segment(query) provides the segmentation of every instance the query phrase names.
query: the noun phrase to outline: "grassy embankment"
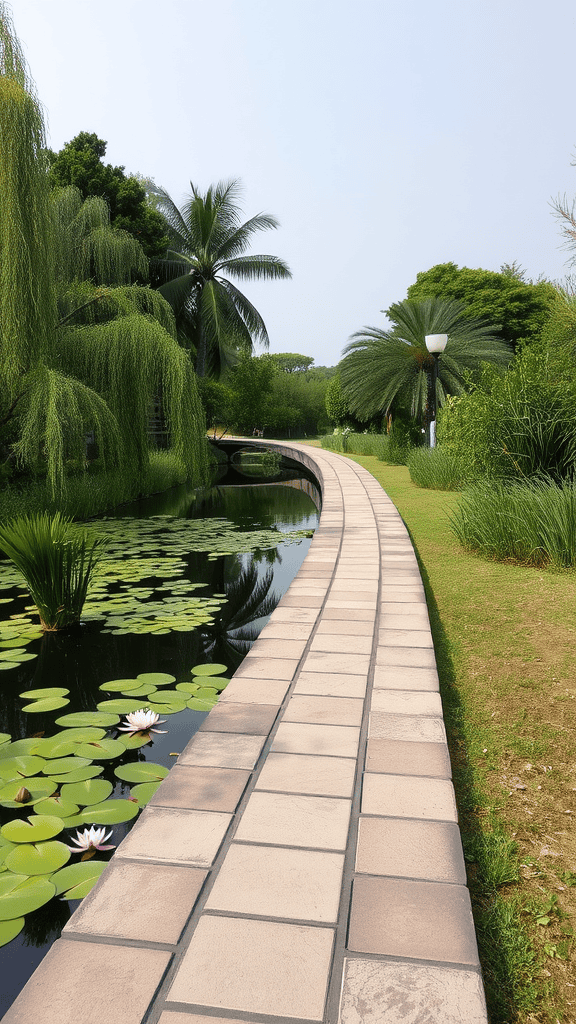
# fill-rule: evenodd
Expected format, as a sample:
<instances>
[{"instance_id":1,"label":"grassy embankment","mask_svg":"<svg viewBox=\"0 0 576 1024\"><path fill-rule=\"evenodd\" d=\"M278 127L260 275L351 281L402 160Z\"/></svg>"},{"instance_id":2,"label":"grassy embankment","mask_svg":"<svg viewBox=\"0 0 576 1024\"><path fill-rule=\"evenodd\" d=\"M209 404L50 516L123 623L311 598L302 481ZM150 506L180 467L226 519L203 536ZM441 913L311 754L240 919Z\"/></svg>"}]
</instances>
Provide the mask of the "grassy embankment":
<instances>
[{"instance_id":1,"label":"grassy embankment","mask_svg":"<svg viewBox=\"0 0 576 1024\"><path fill-rule=\"evenodd\" d=\"M576 629L574 572L544 570L484 560L463 551L450 528L449 517L459 500L458 494L418 489L411 481L407 468L385 465L372 457L351 456L373 474L396 504L412 536L426 588L437 659L466 859L491 1020L492 1024L576 1023L576 959L571 927L576 921L576 742L574 734Z\"/></svg>"}]
</instances>

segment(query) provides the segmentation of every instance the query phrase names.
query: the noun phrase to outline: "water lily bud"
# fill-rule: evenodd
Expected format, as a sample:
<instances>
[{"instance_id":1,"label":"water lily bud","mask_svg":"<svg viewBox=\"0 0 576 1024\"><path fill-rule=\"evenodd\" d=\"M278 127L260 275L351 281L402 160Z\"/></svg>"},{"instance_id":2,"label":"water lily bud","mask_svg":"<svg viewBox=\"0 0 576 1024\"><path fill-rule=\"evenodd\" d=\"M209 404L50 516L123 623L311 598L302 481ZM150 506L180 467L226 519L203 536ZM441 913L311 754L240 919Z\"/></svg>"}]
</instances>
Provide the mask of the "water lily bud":
<instances>
[{"instance_id":1,"label":"water lily bud","mask_svg":"<svg viewBox=\"0 0 576 1024\"><path fill-rule=\"evenodd\" d=\"M23 786L17 792L14 797L15 802L24 803L31 799L31 793Z\"/></svg>"}]
</instances>

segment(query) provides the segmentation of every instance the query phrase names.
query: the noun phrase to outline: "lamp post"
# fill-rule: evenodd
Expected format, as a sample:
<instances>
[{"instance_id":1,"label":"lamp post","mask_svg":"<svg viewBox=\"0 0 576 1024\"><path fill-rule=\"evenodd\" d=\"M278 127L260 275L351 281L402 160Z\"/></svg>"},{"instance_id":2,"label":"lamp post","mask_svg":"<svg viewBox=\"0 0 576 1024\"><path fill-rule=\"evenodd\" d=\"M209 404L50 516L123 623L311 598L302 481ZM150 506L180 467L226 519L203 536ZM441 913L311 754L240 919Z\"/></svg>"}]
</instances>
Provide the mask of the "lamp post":
<instances>
[{"instance_id":1,"label":"lamp post","mask_svg":"<svg viewBox=\"0 0 576 1024\"><path fill-rule=\"evenodd\" d=\"M445 349L448 341L448 336L444 334L425 335L426 347L433 357L432 377L429 415L428 442L431 448L435 447L436 425L436 385L438 373L438 361L441 354Z\"/></svg>"}]
</instances>

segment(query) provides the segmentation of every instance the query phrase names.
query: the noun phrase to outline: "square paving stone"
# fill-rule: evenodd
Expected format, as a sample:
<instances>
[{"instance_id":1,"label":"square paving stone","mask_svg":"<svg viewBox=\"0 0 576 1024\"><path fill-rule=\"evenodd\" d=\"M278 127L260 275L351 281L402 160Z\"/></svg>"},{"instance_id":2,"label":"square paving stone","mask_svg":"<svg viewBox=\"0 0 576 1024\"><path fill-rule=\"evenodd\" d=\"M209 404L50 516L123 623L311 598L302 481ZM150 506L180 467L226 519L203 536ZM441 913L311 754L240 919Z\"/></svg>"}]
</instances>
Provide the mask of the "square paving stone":
<instances>
[{"instance_id":1,"label":"square paving stone","mask_svg":"<svg viewBox=\"0 0 576 1024\"><path fill-rule=\"evenodd\" d=\"M258 679L235 676L219 697L219 705L231 702L256 704L281 705L290 686L290 682L285 680Z\"/></svg>"},{"instance_id":2,"label":"square paving stone","mask_svg":"<svg viewBox=\"0 0 576 1024\"><path fill-rule=\"evenodd\" d=\"M451 765L447 745L440 742L410 742L385 738L371 737L368 739L365 768L367 772L380 772L406 775L429 776L451 779Z\"/></svg>"},{"instance_id":3,"label":"square paving stone","mask_svg":"<svg viewBox=\"0 0 576 1024\"><path fill-rule=\"evenodd\" d=\"M312 671L354 674L367 674L370 663L370 655L364 654L311 652L306 657L302 665L303 671Z\"/></svg>"},{"instance_id":4,"label":"square paving stone","mask_svg":"<svg viewBox=\"0 0 576 1024\"><path fill-rule=\"evenodd\" d=\"M439 691L439 681L437 668L424 668L405 666L389 666L375 665L373 685L375 689L431 691Z\"/></svg>"},{"instance_id":5,"label":"square paving stone","mask_svg":"<svg viewBox=\"0 0 576 1024\"><path fill-rule=\"evenodd\" d=\"M250 650L250 656L253 658L268 658L299 659L302 655L305 649L307 640L287 639L276 639L259 637Z\"/></svg>"},{"instance_id":6,"label":"square paving stone","mask_svg":"<svg viewBox=\"0 0 576 1024\"><path fill-rule=\"evenodd\" d=\"M3 1024L78 1024L79 1020L92 1024L102 1020L109 1024L140 1024L168 965L172 954L168 951L72 940L59 939L48 952L17 999L3 1017Z\"/></svg>"},{"instance_id":7,"label":"square paving stone","mask_svg":"<svg viewBox=\"0 0 576 1024\"><path fill-rule=\"evenodd\" d=\"M201 919L169 991L166 1010L170 1002L226 1009L247 1014L266 1014L283 1020L294 1017L322 1021L331 961L334 932L331 928L205 915Z\"/></svg>"},{"instance_id":8,"label":"square paving stone","mask_svg":"<svg viewBox=\"0 0 576 1024\"><path fill-rule=\"evenodd\" d=\"M311 608L302 608L286 606L279 603L274 612L274 621L279 622L298 623L313 624L318 616L318 610Z\"/></svg>"},{"instance_id":9,"label":"square paving stone","mask_svg":"<svg viewBox=\"0 0 576 1024\"><path fill-rule=\"evenodd\" d=\"M373 629L375 618L376 603L370 604L367 609L351 607L344 602L339 601L334 604L328 601L322 612L321 622L328 620L337 620L346 622L353 621L360 621L369 622Z\"/></svg>"},{"instance_id":10,"label":"square paving stone","mask_svg":"<svg viewBox=\"0 0 576 1024\"><path fill-rule=\"evenodd\" d=\"M420 648L433 648L433 643L430 629L399 629L379 628L378 646L397 647Z\"/></svg>"},{"instance_id":11,"label":"square paving stone","mask_svg":"<svg viewBox=\"0 0 576 1024\"><path fill-rule=\"evenodd\" d=\"M311 695L295 695L289 700L283 715L283 722L307 722L319 724L360 726L361 722L364 704L364 700L342 697L330 697Z\"/></svg>"},{"instance_id":12,"label":"square paving stone","mask_svg":"<svg viewBox=\"0 0 576 1024\"><path fill-rule=\"evenodd\" d=\"M371 707L373 711L381 711L396 714L429 715L442 716L442 705L439 692L425 692L409 690L389 689L375 689L372 695Z\"/></svg>"},{"instance_id":13,"label":"square paving stone","mask_svg":"<svg viewBox=\"0 0 576 1024\"><path fill-rule=\"evenodd\" d=\"M308 640L313 628L313 623L289 622L275 622L273 619L259 634L260 639L270 639Z\"/></svg>"},{"instance_id":14,"label":"square paving stone","mask_svg":"<svg viewBox=\"0 0 576 1024\"><path fill-rule=\"evenodd\" d=\"M176 862L203 867L210 866L216 856L233 815L208 811L186 810L149 806L116 851L115 858L128 857L139 860L155 860L169 862Z\"/></svg>"},{"instance_id":15,"label":"square paving stone","mask_svg":"<svg viewBox=\"0 0 576 1024\"><path fill-rule=\"evenodd\" d=\"M353 636L372 637L374 630L374 623L372 617L368 620L349 620L344 618L336 619L323 616L318 625L316 636L328 634L332 636Z\"/></svg>"},{"instance_id":16,"label":"square paving stone","mask_svg":"<svg viewBox=\"0 0 576 1024\"><path fill-rule=\"evenodd\" d=\"M198 732L221 732L242 733L248 735L268 735L278 712L278 708L272 705L239 703L228 702L214 706L199 728Z\"/></svg>"},{"instance_id":17,"label":"square paving stone","mask_svg":"<svg viewBox=\"0 0 576 1024\"><path fill-rule=\"evenodd\" d=\"M344 862L344 854L289 849L233 843L228 851L206 904L206 910L220 910L239 914L335 924L337 920Z\"/></svg>"},{"instance_id":18,"label":"square paving stone","mask_svg":"<svg viewBox=\"0 0 576 1024\"><path fill-rule=\"evenodd\" d=\"M350 697L360 699L364 698L367 686L367 675L361 675L308 672L302 671L294 688L294 694L307 694L327 696Z\"/></svg>"},{"instance_id":19,"label":"square paving stone","mask_svg":"<svg viewBox=\"0 0 576 1024\"><path fill-rule=\"evenodd\" d=\"M354 881L348 942L348 948L353 951L478 966L479 962L469 894L464 886L436 882L400 880L392 878L357 877Z\"/></svg>"},{"instance_id":20,"label":"square paving stone","mask_svg":"<svg viewBox=\"0 0 576 1024\"><path fill-rule=\"evenodd\" d=\"M232 1018L228 1016L224 1017L219 1016L199 1014L175 1011L164 1011L159 1018L158 1024L258 1024L253 1018L247 1019Z\"/></svg>"},{"instance_id":21,"label":"square paving stone","mask_svg":"<svg viewBox=\"0 0 576 1024\"><path fill-rule=\"evenodd\" d=\"M457 821L457 813L453 785L448 780L407 776L396 774L375 774L365 773L363 781L362 804L362 813L399 817L420 818L428 820Z\"/></svg>"},{"instance_id":22,"label":"square paving stone","mask_svg":"<svg viewBox=\"0 0 576 1024\"><path fill-rule=\"evenodd\" d=\"M356 762L353 758L319 757L308 755L290 754L270 752L261 771L255 789L262 790L348 798L352 796L356 770Z\"/></svg>"},{"instance_id":23,"label":"square paving stone","mask_svg":"<svg viewBox=\"0 0 576 1024\"><path fill-rule=\"evenodd\" d=\"M263 736L207 732L196 734L179 757L178 764L189 765L198 765L245 769L251 769L255 766L265 741Z\"/></svg>"},{"instance_id":24,"label":"square paving stone","mask_svg":"<svg viewBox=\"0 0 576 1024\"><path fill-rule=\"evenodd\" d=\"M171 770L150 801L149 806L164 806L193 809L234 812L250 776L248 771L199 766L185 766L177 763Z\"/></svg>"},{"instance_id":25,"label":"square paving stone","mask_svg":"<svg viewBox=\"0 0 576 1024\"><path fill-rule=\"evenodd\" d=\"M340 851L346 849L351 806L351 801L343 799L291 794L283 794L254 791L244 810L235 835L235 840L252 842Z\"/></svg>"},{"instance_id":26,"label":"square paving stone","mask_svg":"<svg viewBox=\"0 0 576 1024\"><path fill-rule=\"evenodd\" d=\"M446 735L443 721L441 717L401 715L376 711L370 713L369 724L369 736L410 741L446 742Z\"/></svg>"},{"instance_id":27,"label":"square paving stone","mask_svg":"<svg viewBox=\"0 0 576 1024\"><path fill-rule=\"evenodd\" d=\"M342 1024L404 1024L488 1024L481 976L473 971L428 965L389 961L383 962L360 959L346 959L345 963L339 1021ZM164 1022L159 1024L187 1024L187 1022ZM205 1024L191 1020L188 1024Z\"/></svg>"},{"instance_id":28,"label":"square paving stone","mask_svg":"<svg viewBox=\"0 0 576 1024\"><path fill-rule=\"evenodd\" d=\"M176 944L191 912L207 875L206 871L193 868L129 863L115 857L97 885L83 900L64 929L64 933L84 933L151 942Z\"/></svg>"},{"instance_id":29,"label":"square paving stone","mask_svg":"<svg viewBox=\"0 0 576 1024\"><path fill-rule=\"evenodd\" d=\"M425 608L419 613L399 613L395 614L385 613L381 614L381 619L380 624L383 629L388 630L429 630L430 626L428 614Z\"/></svg>"},{"instance_id":30,"label":"square paving stone","mask_svg":"<svg viewBox=\"0 0 576 1024\"><path fill-rule=\"evenodd\" d=\"M365 636L343 635L319 633L316 634L311 644L311 651L341 652L347 654L363 654L370 655L372 648L373 638L372 632Z\"/></svg>"},{"instance_id":31,"label":"square paving stone","mask_svg":"<svg viewBox=\"0 0 576 1024\"><path fill-rule=\"evenodd\" d=\"M274 658L262 658L253 656L248 654L235 674L236 677L240 677L247 676L255 678L267 678L281 680L291 680L299 665L299 661L294 659Z\"/></svg>"},{"instance_id":32,"label":"square paving stone","mask_svg":"<svg viewBox=\"0 0 576 1024\"><path fill-rule=\"evenodd\" d=\"M436 661L433 647L396 647L378 644L376 651L376 662L377 666L401 666L416 667L436 669Z\"/></svg>"},{"instance_id":33,"label":"square paving stone","mask_svg":"<svg viewBox=\"0 0 576 1024\"><path fill-rule=\"evenodd\" d=\"M392 818L360 817L356 862L356 871L364 874L390 876L466 884L466 875L459 830L456 824L451 822L434 822Z\"/></svg>"},{"instance_id":34,"label":"square paving stone","mask_svg":"<svg viewBox=\"0 0 576 1024\"><path fill-rule=\"evenodd\" d=\"M382 597L384 602L396 602L400 603L421 601L425 602L425 592L422 582L418 583L414 580L408 583L392 585L387 573L384 577Z\"/></svg>"},{"instance_id":35,"label":"square paving stone","mask_svg":"<svg viewBox=\"0 0 576 1024\"><path fill-rule=\"evenodd\" d=\"M338 757L357 757L360 730L356 727L342 726L330 726L301 723L281 722L278 728L271 747L271 751L290 753L299 753L323 755L330 755Z\"/></svg>"}]
</instances>

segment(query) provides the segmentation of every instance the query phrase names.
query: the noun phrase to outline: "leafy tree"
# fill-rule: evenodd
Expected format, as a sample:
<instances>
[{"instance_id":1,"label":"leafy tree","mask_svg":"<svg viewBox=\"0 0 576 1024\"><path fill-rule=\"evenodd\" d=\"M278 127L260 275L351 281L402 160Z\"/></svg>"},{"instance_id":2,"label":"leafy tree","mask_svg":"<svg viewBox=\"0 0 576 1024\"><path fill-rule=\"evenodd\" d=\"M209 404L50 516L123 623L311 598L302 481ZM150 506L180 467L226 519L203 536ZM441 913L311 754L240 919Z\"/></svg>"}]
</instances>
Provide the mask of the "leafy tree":
<instances>
[{"instance_id":1,"label":"leafy tree","mask_svg":"<svg viewBox=\"0 0 576 1024\"><path fill-rule=\"evenodd\" d=\"M228 371L225 381L231 392L231 408L233 421L243 432L252 432L253 428L261 429L268 426L272 404L271 399L272 383L277 372L273 362L269 356L253 357L243 352L237 365Z\"/></svg>"},{"instance_id":2,"label":"leafy tree","mask_svg":"<svg viewBox=\"0 0 576 1024\"><path fill-rule=\"evenodd\" d=\"M436 297L448 301L457 301L466 307L466 315L473 319L483 318L501 332L501 337L516 351L525 344L530 344L537 340L549 314L550 307L555 297L555 290L553 285L545 281L534 283L525 281L523 271L515 263L503 266L500 273L480 269L460 268L454 262L434 266L428 271L417 274L416 282L408 288L408 300L422 300Z\"/></svg>"},{"instance_id":3,"label":"leafy tree","mask_svg":"<svg viewBox=\"0 0 576 1024\"><path fill-rule=\"evenodd\" d=\"M328 416L331 422L339 426L344 424L351 418L351 413L348 402L343 393L340 373L339 372L329 381L325 395L325 403Z\"/></svg>"},{"instance_id":4,"label":"leafy tree","mask_svg":"<svg viewBox=\"0 0 576 1024\"><path fill-rule=\"evenodd\" d=\"M156 189L157 202L169 225L172 238L172 250L162 266L165 282L159 289L174 309L180 340L194 351L197 376L216 375L236 362L240 352L251 354L256 340L268 347L268 335L263 319L254 306L229 278L244 280L289 278L291 274L287 264L277 257L266 255L245 255L252 237L258 231L276 228L279 224L273 216L261 213L241 224L238 202L239 182L232 181L211 186L203 195L191 181L191 193L181 211L163 189Z\"/></svg>"},{"instance_id":5,"label":"leafy tree","mask_svg":"<svg viewBox=\"0 0 576 1024\"><path fill-rule=\"evenodd\" d=\"M161 215L148 200L145 186L134 175L126 175L124 167L103 163L107 144L94 133L81 132L58 152L48 151L50 166L49 180L52 187L76 186L83 199L94 196L104 199L109 206L111 226L128 231L140 242L145 254L150 259L164 257L169 242L166 223Z\"/></svg>"},{"instance_id":6,"label":"leafy tree","mask_svg":"<svg viewBox=\"0 0 576 1024\"><path fill-rule=\"evenodd\" d=\"M287 373L302 373L308 371L312 366L314 362L314 358L296 353L281 353L277 354L271 354L271 357L277 365L279 369Z\"/></svg>"},{"instance_id":7,"label":"leafy tree","mask_svg":"<svg viewBox=\"0 0 576 1024\"><path fill-rule=\"evenodd\" d=\"M448 344L438 363L438 373L436 381L436 409L442 406L448 394L464 393L467 374L479 368L483 361L506 366L512 355L510 347L498 338L493 328L483 320L471 318L461 304L437 299L420 300L405 300L390 307L387 314L392 324L391 331L369 326L355 334L345 349L345 356L340 365L343 397L353 414L365 419L409 406L411 415L423 422L430 407L430 392L434 359L426 348L425 335L441 333L448 335Z\"/></svg>"},{"instance_id":8,"label":"leafy tree","mask_svg":"<svg viewBox=\"0 0 576 1024\"><path fill-rule=\"evenodd\" d=\"M35 96L6 5L0 1L0 218L0 390L3 406L0 416L19 462L28 469L46 472L53 496L64 492L66 459L84 460L85 433L94 431L103 456L145 472L148 454L148 413L151 400L161 392L173 446L192 474L202 479L206 463L203 416L198 402L191 363L175 339L175 327L170 308L148 289L124 285L134 270L145 268L146 260L133 237L109 226L107 206L99 199L83 203L76 190L64 190L51 202L41 108Z\"/></svg>"}]
</instances>

